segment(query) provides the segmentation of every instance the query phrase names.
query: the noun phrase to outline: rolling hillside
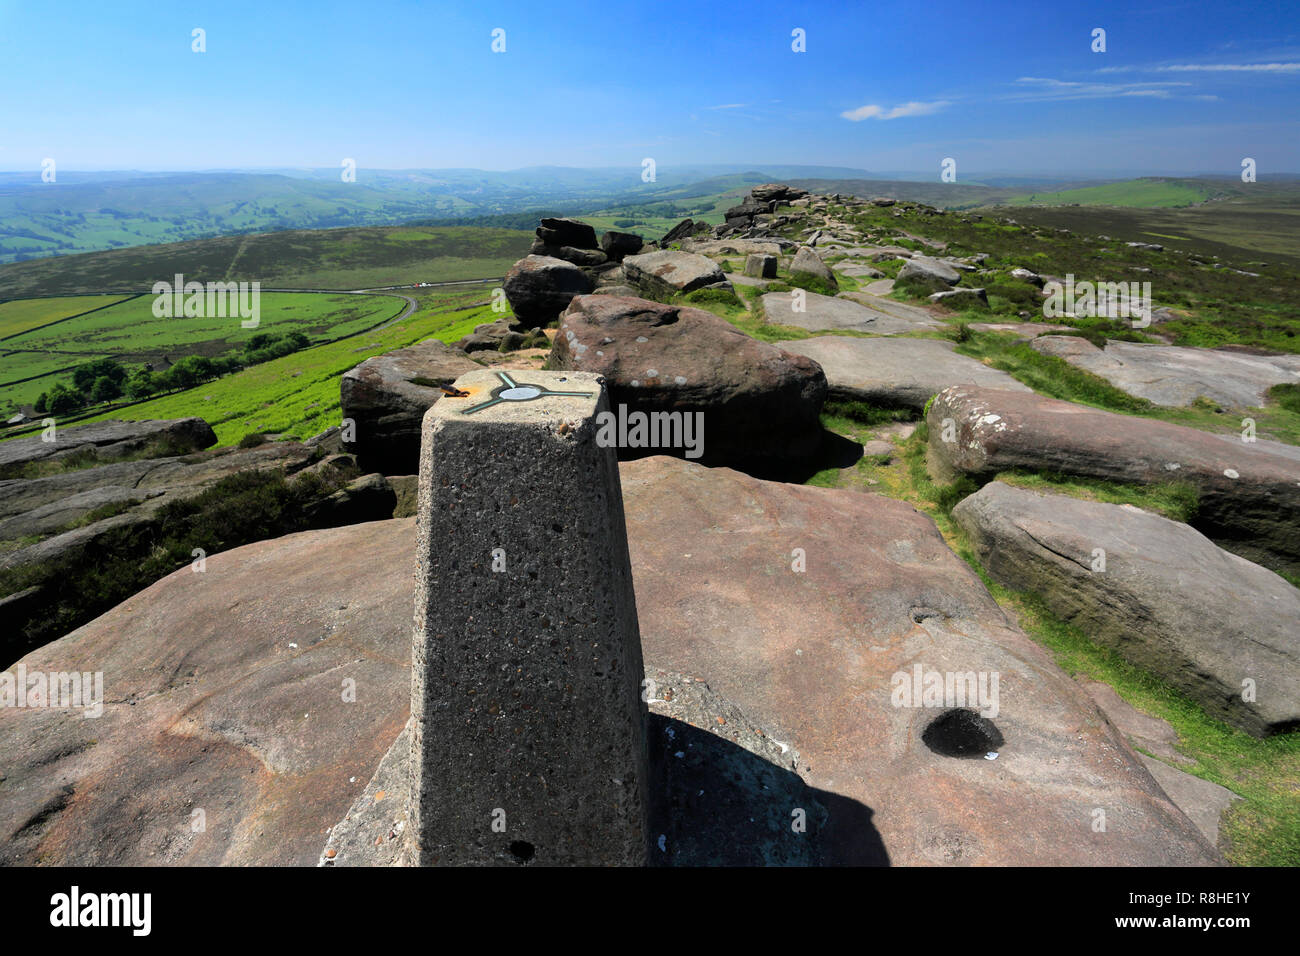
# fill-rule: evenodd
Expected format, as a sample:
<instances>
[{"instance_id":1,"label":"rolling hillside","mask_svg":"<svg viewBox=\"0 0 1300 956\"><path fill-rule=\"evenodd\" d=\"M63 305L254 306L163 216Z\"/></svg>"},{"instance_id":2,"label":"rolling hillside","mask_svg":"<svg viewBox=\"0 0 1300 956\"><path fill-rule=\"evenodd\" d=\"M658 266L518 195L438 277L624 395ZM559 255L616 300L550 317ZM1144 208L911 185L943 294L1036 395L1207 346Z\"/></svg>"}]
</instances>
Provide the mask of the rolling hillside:
<instances>
[{"instance_id":1,"label":"rolling hillside","mask_svg":"<svg viewBox=\"0 0 1300 956\"><path fill-rule=\"evenodd\" d=\"M0 299L109 291L145 291L156 281L169 279L180 270L188 281L260 281L264 288L323 289L351 290L356 288L503 276L511 264L526 253L533 237L527 232L471 227L378 227L278 232L243 236L234 236L34 260L0 266Z\"/></svg>"}]
</instances>

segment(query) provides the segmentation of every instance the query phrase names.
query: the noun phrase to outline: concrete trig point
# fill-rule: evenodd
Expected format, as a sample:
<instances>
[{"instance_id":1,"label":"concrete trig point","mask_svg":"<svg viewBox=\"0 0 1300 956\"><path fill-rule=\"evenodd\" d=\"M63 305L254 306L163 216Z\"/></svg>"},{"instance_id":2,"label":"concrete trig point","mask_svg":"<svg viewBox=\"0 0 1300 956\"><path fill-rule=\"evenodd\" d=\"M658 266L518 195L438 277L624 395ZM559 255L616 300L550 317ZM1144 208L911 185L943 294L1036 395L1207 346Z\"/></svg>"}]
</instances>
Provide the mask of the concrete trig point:
<instances>
[{"instance_id":1,"label":"concrete trig point","mask_svg":"<svg viewBox=\"0 0 1300 956\"><path fill-rule=\"evenodd\" d=\"M641 699L642 660L615 449L597 446L595 416L609 407L602 378L589 372L471 371L454 383L466 395L442 397L425 415L421 450L415 622L412 663L411 839L417 864L645 864L648 850L646 708Z\"/></svg>"}]
</instances>

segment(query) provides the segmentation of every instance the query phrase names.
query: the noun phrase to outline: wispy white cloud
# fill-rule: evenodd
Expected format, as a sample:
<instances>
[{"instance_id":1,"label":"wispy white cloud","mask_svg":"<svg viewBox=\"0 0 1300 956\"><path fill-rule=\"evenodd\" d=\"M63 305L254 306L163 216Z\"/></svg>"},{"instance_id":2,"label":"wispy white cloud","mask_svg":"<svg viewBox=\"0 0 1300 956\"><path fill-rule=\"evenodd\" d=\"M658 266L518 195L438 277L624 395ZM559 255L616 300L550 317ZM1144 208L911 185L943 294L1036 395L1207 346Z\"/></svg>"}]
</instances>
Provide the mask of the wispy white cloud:
<instances>
[{"instance_id":1,"label":"wispy white cloud","mask_svg":"<svg viewBox=\"0 0 1300 956\"><path fill-rule=\"evenodd\" d=\"M1198 72L1219 73L1237 72L1248 73L1285 74L1300 73L1300 62L1273 62L1252 64L1176 64L1157 66L1116 66L1101 68L1096 73L1109 74L1127 72L1186 73Z\"/></svg>"},{"instance_id":2,"label":"wispy white cloud","mask_svg":"<svg viewBox=\"0 0 1300 956\"><path fill-rule=\"evenodd\" d=\"M732 103L730 104L724 104L706 107L706 109L715 110L719 110L743 108L749 105L744 103Z\"/></svg>"},{"instance_id":3,"label":"wispy white cloud","mask_svg":"<svg viewBox=\"0 0 1300 956\"><path fill-rule=\"evenodd\" d=\"M1171 89L1193 86L1189 82L1169 81L1134 83L1114 83L1070 81L1039 77L1020 77L1015 82L1025 88L1011 95L1012 100L1063 100L1108 98L1126 96L1141 96L1168 98Z\"/></svg>"},{"instance_id":4,"label":"wispy white cloud","mask_svg":"<svg viewBox=\"0 0 1300 956\"><path fill-rule=\"evenodd\" d=\"M868 119L889 120L903 117L927 115L940 111L950 105L949 101L924 102L912 101L889 109L878 105L870 104L842 112L840 117L856 122Z\"/></svg>"}]
</instances>

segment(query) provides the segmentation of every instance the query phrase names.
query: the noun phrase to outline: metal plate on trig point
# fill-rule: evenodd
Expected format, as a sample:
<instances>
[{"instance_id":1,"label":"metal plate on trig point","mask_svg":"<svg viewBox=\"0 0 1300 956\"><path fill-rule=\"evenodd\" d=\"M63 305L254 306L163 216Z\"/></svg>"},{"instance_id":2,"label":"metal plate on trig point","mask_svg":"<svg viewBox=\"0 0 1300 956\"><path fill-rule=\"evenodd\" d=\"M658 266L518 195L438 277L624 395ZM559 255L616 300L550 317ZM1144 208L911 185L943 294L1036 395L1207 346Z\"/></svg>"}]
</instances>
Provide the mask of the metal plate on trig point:
<instances>
[{"instance_id":1,"label":"metal plate on trig point","mask_svg":"<svg viewBox=\"0 0 1300 956\"><path fill-rule=\"evenodd\" d=\"M490 399L463 410L461 414L468 415L502 403L511 403L532 401L540 398L556 396L565 397L590 397L596 393L584 391L562 391L549 389L545 386L515 381L510 375L503 371L494 372L503 383L492 390Z\"/></svg>"}]
</instances>

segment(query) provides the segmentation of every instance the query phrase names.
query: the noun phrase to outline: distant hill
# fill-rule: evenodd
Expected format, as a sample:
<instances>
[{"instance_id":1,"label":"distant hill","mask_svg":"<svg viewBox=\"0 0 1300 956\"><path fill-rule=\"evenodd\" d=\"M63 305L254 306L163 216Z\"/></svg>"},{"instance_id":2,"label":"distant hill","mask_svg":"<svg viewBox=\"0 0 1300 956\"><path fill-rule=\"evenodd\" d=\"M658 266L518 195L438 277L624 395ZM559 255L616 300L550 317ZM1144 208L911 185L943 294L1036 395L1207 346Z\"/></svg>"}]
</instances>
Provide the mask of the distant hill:
<instances>
[{"instance_id":1,"label":"distant hill","mask_svg":"<svg viewBox=\"0 0 1300 956\"><path fill-rule=\"evenodd\" d=\"M111 290L145 291L155 282L183 273L187 281L259 280L264 287L349 290L364 287L502 276L516 260L526 254L533 237L528 233L510 230L458 226L437 228L375 227L288 231L207 239L32 260L0 266L0 299Z\"/></svg>"},{"instance_id":2,"label":"distant hill","mask_svg":"<svg viewBox=\"0 0 1300 956\"><path fill-rule=\"evenodd\" d=\"M446 221L469 217L481 223L495 217L539 209L566 212L705 195L736 186L801 175L860 176L864 171L847 168L779 165L746 170L725 166L685 166L656 168L654 182L643 181L641 165L600 169L534 167L510 171L464 170L357 170L355 182L342 182L341 169L282 170L173 173L59 171L55 183L42 183L37 173L0 173L0 264L48 256L268 231L399 224L417 220Z\"/></svg>"}]
</instances>

